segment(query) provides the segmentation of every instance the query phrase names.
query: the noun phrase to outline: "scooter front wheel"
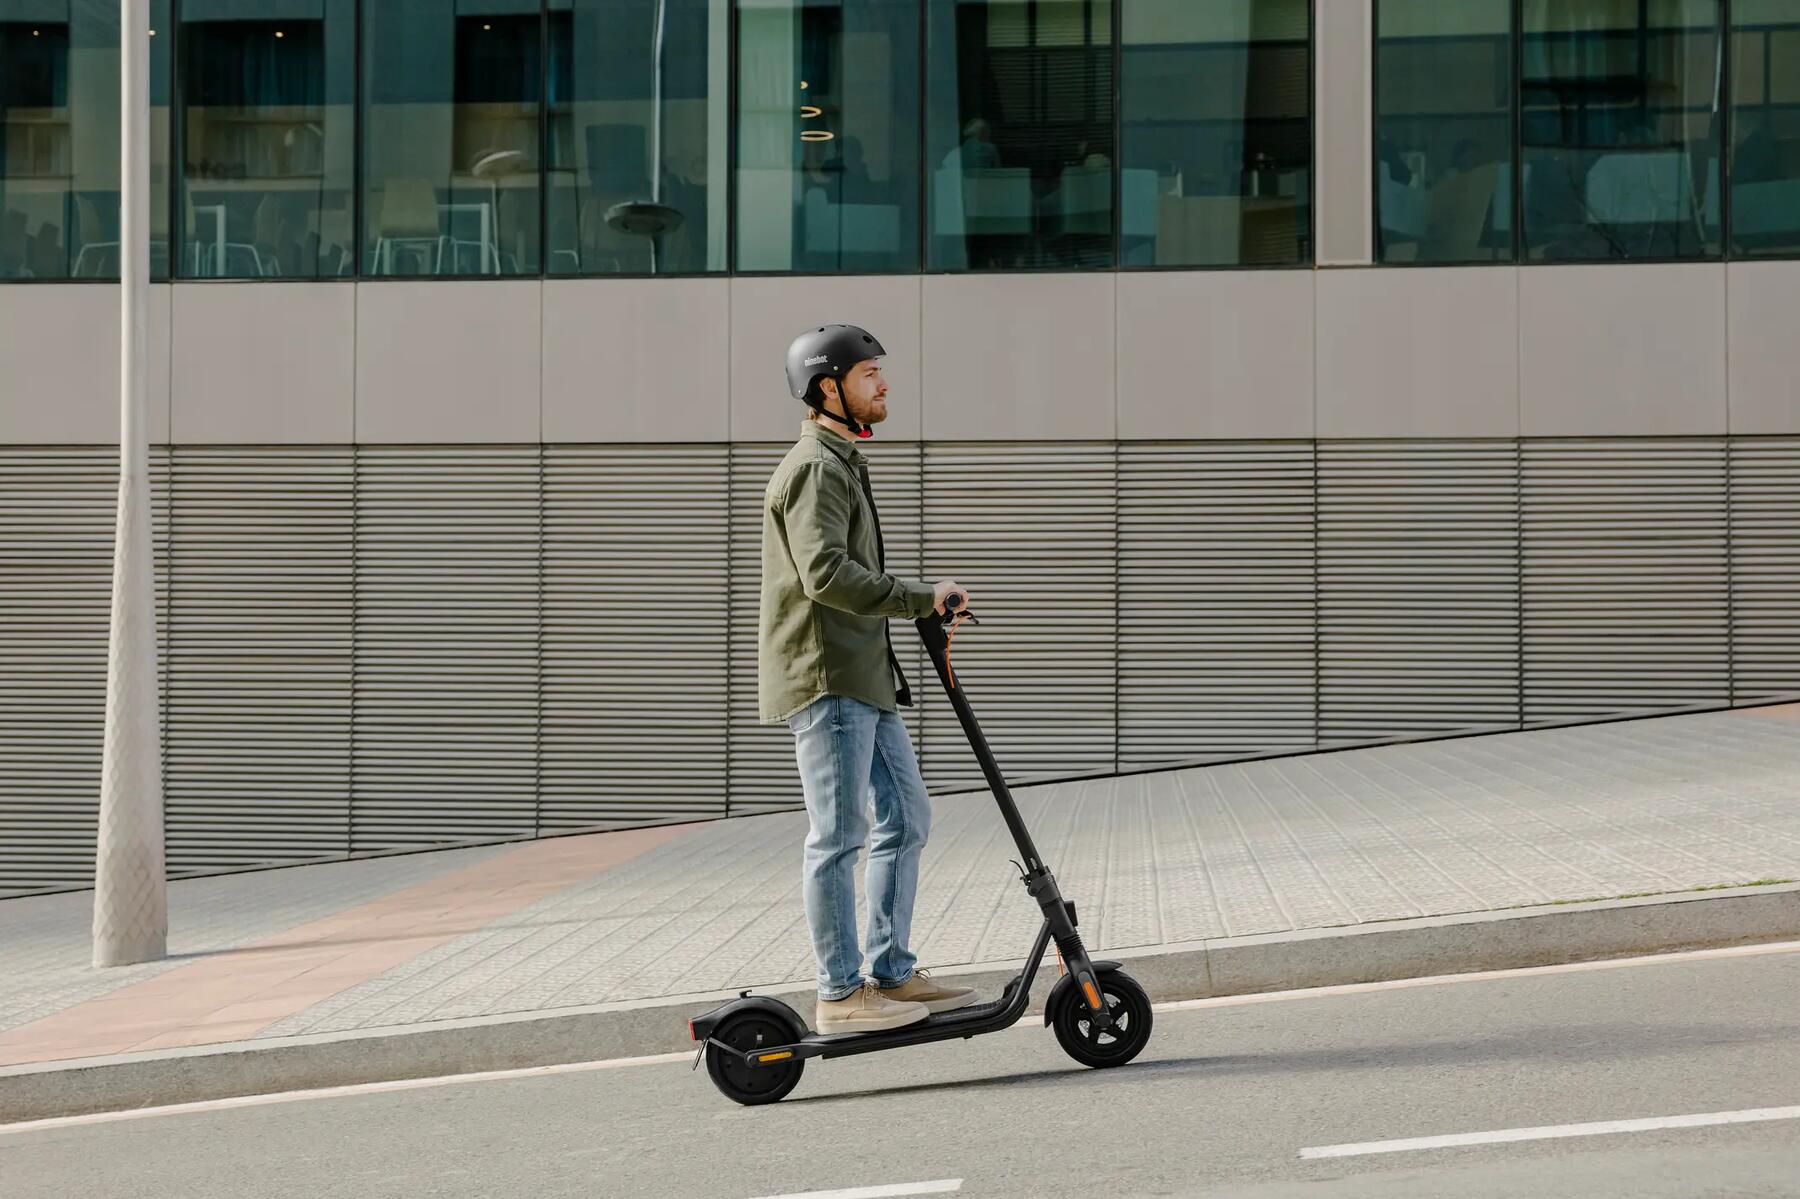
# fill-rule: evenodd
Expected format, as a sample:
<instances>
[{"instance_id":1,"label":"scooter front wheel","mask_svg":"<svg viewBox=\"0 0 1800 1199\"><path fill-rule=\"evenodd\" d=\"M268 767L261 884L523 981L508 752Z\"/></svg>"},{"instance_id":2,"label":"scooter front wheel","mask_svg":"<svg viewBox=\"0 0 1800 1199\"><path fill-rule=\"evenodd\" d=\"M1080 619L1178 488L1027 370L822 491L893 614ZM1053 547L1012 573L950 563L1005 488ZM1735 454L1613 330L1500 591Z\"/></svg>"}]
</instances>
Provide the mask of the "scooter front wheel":
<instances>
[{"instance_id":1,"label":"scooter front wheel","mask_svg":"<svg viewBox=\"0 0 1800 1199\"><path fill-rule=\"evenodd\" d=\"M1071 994L1056 1013L1053 1022L1056 1037L1065 1051L1080 1064L1097 1068L1119 1066L1129 1062L1145 1047L1151 1034L1153 1015L1149 998L1140 985L1122 971L1108 971L1097 978L1102 999L1112 1019L1112 1027L1100 1029L1092 1019L1089 1007L1078 993Z\"/></svg>"},{"instance_id":2,"label":"scooter front wheel","mask_svg":"<svg viewBox=\"0 0 1800 1199\"><path fill-rule=\"evenodd\" d=\"M797 1058L785 1062L750 1066L739 1056L722 1052L714 1041L744 1053L766 1047L793 1043L800 1035L780 1021L764 1012L751 1012L726 1019L713 1033L705 1050L708 1073L717 1088L728 1098L742 1105L757 1105L777 1102L792 1091L801 1078L805 1061Z\"/></svg>"}]
</instances>

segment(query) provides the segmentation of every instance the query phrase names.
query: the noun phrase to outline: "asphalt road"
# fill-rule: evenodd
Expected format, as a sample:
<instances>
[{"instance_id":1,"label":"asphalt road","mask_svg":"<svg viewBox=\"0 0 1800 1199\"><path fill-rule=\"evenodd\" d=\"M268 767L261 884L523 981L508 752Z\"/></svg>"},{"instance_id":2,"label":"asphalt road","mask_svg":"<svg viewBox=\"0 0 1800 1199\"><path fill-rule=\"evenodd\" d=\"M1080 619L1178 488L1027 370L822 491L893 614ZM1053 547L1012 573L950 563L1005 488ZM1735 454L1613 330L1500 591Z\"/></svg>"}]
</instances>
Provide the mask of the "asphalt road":
<instances>
[{"instance_id":1,"label":"asphalt road","mask_svg":"<svg viewBox=\"0 0 1800 1199\"><path fill-rule=\"evenodd\" d=\"M0 1197L177 1196L668 1196L732 1199L958 1179L964 1196L1290 1195L1349 1196L1800 1196L1800 1118L1314 1159L1301 1150L1391 1139L1800 1106L1800 951L1636 965L1160 1010L1152 1044L1136 1064L1102 1073L1076 1068L1035 1023L972 1041L810 1064L798 1091L776 1107L740 1109L681 1061L9 1133L0 1128Z\"/></svg>"}]
</instances>

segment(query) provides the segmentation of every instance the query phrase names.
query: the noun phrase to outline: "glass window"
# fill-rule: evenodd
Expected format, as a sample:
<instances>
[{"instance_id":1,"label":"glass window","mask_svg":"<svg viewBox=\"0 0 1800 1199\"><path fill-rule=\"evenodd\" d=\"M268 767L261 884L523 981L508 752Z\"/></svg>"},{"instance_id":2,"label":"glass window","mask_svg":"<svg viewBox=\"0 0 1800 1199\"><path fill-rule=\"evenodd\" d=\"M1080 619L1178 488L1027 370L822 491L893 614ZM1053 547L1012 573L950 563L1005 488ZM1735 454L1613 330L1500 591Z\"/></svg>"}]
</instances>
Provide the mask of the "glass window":
<instances>
[{"instance_id":1,"label":"glass window","mask_svg":"<svg viewBox=\"0 0 1800 1199\"><path fill-rule=\"evenodd\" d=\"M1512 187L1514 147L1512 0L1381 0L1377 9L1376 116L1376 253L1379 261L1449 263L1513 260L1515 254Z\"/></svg>"},{"instance_id":2,"label":"glass window","mask_svg":"<svg viewBox=\"0 0 1800 1199\"><path fill-rule=\"evenodd\" d=\"M1720 0L1524 0L1522 103L1524 245L1531 259L1570 261L1708 256L1720 252Z\"/></svg>"},{"instance_id":3,"label":"glass window","mask_svg":"<svg viewBox=\"0 0 1800 1199\"><path fill-rule=\"evenodd\" d=\"M0 0L0 279L118 278L120 149L119 40L121 18L117 0ZM168 278L168 0L154 0L150 17L157 36L151 46L150 256L152 277Z\"/></svg>"},{"instance_id":4,"label":"glass window","mask_svg":"<svg viewBox=\"0 0 1800 1199\"><path fill-rule=\"evenodd\" d=\"M355 61L354 0L182 0L179 29L182 175L178 274L187 277L332 277L352 275L355 257L352 206L354 187L353 114Z\"/></svg>"},{"instance_id":5,"label":"glass window","mask_svg":"<svg viewBox=\"0 0 1800 1199\"><path fill-rule=\"evenodd\" d=\"M369 276L536 275L540 268L540 155L543 39L539 0L383 0L363 4L363 124L362 271Z\"/></svg>"},{"instance_id":6,"label":"glass window","mask_svg":"<svg viewBox=\"0 0 1800 1199\"><path fill-rule=\"evenodd\" d=\"M736 266L742 270L822 273L916 271L919 267L919 0L739 0L739 47Z\"/></svg>"},{"instance_id":7,"label":"glass window","mask_svg":"<svg viewBox=\"0 0 1800 1199\"><path fill-rule=\"evenodd\" d=\"M1040 268L1104 268L1113 265L1113 17L1111 0L928 0L926 153L929 267L944 270L1010 270Z\"/></svg>"},{"instance_id":8,"label":"glass window","mask_svg":"<svg viewBox=\"0 0 1800 1199\"><path fill-rule=\"evenodd\" d=\"M1735 0L1732 6L1732 104L1730 205L1732 248L1735 253L1749 255L1800 254L1800 0Z\"/></svg>"},{"instance_id":9,"label":"glass window","mask_svg":"<svg viewBox=\"0 0 1800 1199\"><path fill-rule=\"evenodd\" d=\"M1309 261L1312 177L1310 15L1307 0L1222 0L1202 5L1186 0L1124 0L1122 11L1120 229L1121 260L1130 266L1283 265Z\"/></svg>"},{"instance_id":10,"label":"glass window","mask_svg":"<svg viewBox=\"0 0 1800 1199\"><path fill-rule=\"evenodd\" d=\"M548 202L548 269L553 273L694 273L724 269L725 245L729 6L727 0L551 0L549 18Z\"/></svg>"}]
</instances>

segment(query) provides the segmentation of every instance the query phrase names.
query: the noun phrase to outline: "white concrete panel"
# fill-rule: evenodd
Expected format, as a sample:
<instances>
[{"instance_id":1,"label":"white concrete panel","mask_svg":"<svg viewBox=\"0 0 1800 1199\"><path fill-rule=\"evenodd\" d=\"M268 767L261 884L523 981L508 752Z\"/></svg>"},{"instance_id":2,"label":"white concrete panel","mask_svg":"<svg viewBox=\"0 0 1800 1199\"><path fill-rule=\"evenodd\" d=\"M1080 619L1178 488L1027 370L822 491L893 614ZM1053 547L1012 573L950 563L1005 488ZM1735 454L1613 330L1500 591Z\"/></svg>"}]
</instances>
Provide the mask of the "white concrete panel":
<instances>
[{"instance_id":1,"label":"white concrete panel","mask_svg":"<svg viewBox=\"0 0 1800 1199\"><path fill-rule=\"evenodd\" d=\"M1314 434L1314 272L1313 271L1181 271L1119 274L1118 279L1118 437L1126 440L1311 438Z\"/></svg>"},{"instance_id":2,"label":"white concrete panel","mask_svg":"<svg viewBox=\"0 0 1800 1199\"><path fill-rule=\"evenodd\" d=\"M718 279L592 279L547 281L544 287L543 377L544 439L549 442L659 442L728 439L729 281Z\"/></svg>"},{"instance_id":3,"label":"white concrete panel","mask_svg":"<svg viewBox=\"0 0 1800 1199\"><path fill-rule=\"evenodd\" d=\"M1724 434L1727 428L1724 264L1606 264L1587 266L1530 266L1519 269L1521 430L1524 436L1655 436Z\"/></svg>"},{"instance_id":4,"label":"white concrete panel","mask_svg":"<svg viewBox=\"0 0 1800 1199\"><path fill-rule=\"evenodd\" d=\"M925 436L933 440L1104 440L1116 435L1116 274L937 275L924 278Z\"/></svg>"},{"instance_id":5,"label":"white concrete panel","mask_svg":"<svg viewBox=\"0 0 1800 1199\"><path fill-rule=\"evenodd\" d=\"M173 434L178 444L345 444L354 438L356 290L348 283L249 283L182 283L173 285Z\"/></svg>"},{"instance_id":6,"label":"white concrete panel","mask_svg":"<svg viewBox=\"0 0 1800 1199\"><path fill-rule=\"evenodd\" d=\"M1329 0L1316 4L1315 64L1316 68L1316 211L1317 245L1316 262L1327 265L1369 264L1373 251L1372 214L1372 69L1373 43L1372 0Z\"/></svg>"},{"instance_id":7,"label":"white concrete panel","mask_svg":"<svg viewBox=\"0 0 1800 1199\"><path fill-rule=\"evenodd\" d=\"M1509 268L1364 269L1317 273L1318 357L1317 427L1320 438L1480 438L1517 436L1519 429L1518 270Z\"/></svg>"},{"instance_id":8,"label":"white concrete panel","mask_svg":"<svg viewBox=\"0 0 1800 1199\"><path fill-rule=\"evenodd\" d=\"M356 435L358 442L410 443L514 443L539 441L541 425L541 283L535 279L502 281L386 282L357 284Z\"/></svg>"},{"instance_id":9,"label":"white concrete panel","mask_svg":"<svg viewBox=\"0 0 1800 1199\"><path fill-rule=\"evenodd\" d=\"M1728 269L1729 303L1729 421L1732 434L1800 434L1800 261L1733 263Z\"/></svg>"},{"instance_id":10,"label":"white concrete panel","mask_svg":"<svg viewBox=\"0 0 1800 1199\"><path fill-rule=\"evenodd\" d=\"M890 385L889 417L876 434L886 440L917 440L922 436L921 281L919 276L857 276L853 277L756 277L732 279L730 287L731 396L730 430L733 441L792 441L806 413L805 406L786 391L784 368L786 348L802 330L827 323L858 324L878 338L888 353L882 370Z\"/></svg>"},{"instance_id":11,"label":"white concrete panel","mask_svg":"<svg viewBox=\"0 0 1800 1199\"><path fill-rule=\"evenodd\" d=\"M120 432L120 293L116 284L0 284L0 444L117 444ZM151 285L149 396L151 439L157 444L170 441L170 287L164 283Z\"/></svg>"}]
</instances>

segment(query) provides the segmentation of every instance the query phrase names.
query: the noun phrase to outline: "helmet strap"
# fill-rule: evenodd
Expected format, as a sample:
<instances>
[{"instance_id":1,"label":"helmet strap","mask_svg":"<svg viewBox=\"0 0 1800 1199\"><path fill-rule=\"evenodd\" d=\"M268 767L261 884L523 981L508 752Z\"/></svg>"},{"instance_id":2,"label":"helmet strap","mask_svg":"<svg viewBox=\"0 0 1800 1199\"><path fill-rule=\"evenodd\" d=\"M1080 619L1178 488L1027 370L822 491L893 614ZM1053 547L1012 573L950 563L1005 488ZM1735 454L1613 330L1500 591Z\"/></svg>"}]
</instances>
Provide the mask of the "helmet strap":
<instances>
[{"instance_id":1,"label":"helmet strap","mask_svg":"<svg viewBox=\"0 0 1800 1199\"><path fill-rule=\"evenodd\" d=\"M818 415L836 421L845 426L852 435L860 439L870 439L874 433L872 428L861 424L847 415L842 415L825 408L825 397L821 387L815 383L814 392L818 400L808 400L810 405ZM847 402L844 397L842 380L833 380L837 383L838 401L847 410Z\"/></svg>"}]
</instances>

